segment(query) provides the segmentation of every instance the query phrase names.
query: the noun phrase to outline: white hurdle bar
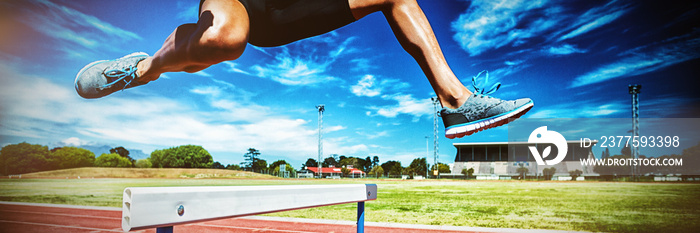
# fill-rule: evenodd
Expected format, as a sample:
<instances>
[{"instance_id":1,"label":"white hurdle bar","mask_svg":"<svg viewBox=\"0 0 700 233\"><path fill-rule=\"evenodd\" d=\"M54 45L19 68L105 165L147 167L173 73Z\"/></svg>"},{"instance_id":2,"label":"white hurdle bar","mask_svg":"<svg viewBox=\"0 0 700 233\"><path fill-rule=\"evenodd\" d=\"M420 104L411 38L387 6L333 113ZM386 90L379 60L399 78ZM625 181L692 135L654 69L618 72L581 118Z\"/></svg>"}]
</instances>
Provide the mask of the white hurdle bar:
<instances>
[{"instance_id":1,"label":"white hurdle bar","mask_svg":"<svg viewBox=\"0 0 700 233\"><path fill-rule=\"evenodd\" d=\"M149 228L157 228L157 232L172 232L174 225L185 224L225 218L246 216L308 208L358 202L358 211L357 232L364 232L364 202L377 199L377 184L344 184L342 185L289 185L267 186L214 186L192 187L148 187L126 188L123 194L122 229L126 231L137 230Z\"/></svg>"}]
</instances>

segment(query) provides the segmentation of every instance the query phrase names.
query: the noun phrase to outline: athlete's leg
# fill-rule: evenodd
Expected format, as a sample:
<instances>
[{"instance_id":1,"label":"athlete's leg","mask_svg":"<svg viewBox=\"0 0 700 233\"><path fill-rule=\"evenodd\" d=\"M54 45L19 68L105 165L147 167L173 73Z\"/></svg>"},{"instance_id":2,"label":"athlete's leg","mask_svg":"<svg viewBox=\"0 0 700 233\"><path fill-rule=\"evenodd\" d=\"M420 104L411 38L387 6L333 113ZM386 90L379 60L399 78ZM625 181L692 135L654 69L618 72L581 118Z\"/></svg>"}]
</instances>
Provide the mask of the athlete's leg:
<instances>
[{"instance_id":1,"label":"athlete's leg","mask_svg":"<svg viewBox=\"0 0 700 233\"><path fill-rule=\"evenodd\" d=\"M152 56L138 63L137 71L141 82L156 80L163 72L176 72L181 71L196 72L223 61L237 59L243 52L247 43L249 32L249 19L245 8L239 1L231 0L205 0L202 5L198 22L194 24L185 24L178 27L165 41L161 49Z\"/></svg>"},{"instance_id":2,"label":"athlete's leg","mask_svg":"<svg viewBox=\"0 0 700 233\"><path fill-rule=\"evenodd\" d=\"M371 13L379 11L383 12L395 35L402 46L418 63L427 77L440 100L443 107L450 108L457 108L461 106L472 93L464 86L454 74L447 63L432 29L425 15L415 0L349 0L350 7L355 18L359 19Z\"/></svg>"}]
</instances>

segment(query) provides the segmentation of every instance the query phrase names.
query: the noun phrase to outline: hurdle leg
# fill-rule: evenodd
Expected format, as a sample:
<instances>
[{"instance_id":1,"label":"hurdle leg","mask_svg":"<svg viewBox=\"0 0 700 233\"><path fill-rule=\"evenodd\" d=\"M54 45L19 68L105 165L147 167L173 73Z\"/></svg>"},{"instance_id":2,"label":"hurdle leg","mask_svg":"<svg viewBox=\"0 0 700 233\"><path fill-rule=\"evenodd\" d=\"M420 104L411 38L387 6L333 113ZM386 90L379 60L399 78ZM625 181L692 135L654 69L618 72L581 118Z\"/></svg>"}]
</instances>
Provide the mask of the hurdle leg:
<instances>
[{"instance_id":1,"label":"hurdle leg","mask_svg":"<svg viewBox=\"0 0 700 233\"><path fill-rule=\"evenodd\" d=\"M156 229L156 233L173 233L173 226L170 226L166 227L159 227Z\"/></svg>"},{"instance_id":2,"label":"hurdle leg","mask_svg":"<svg viewBox=\"0 0 700 233\"><path fill-rule=\"evenodd\" d=\"M358 218L357 219L357 233L364 233L364 224L365 202L358 202L358 210L357 214Z\"/></svg>"}]
</instances>

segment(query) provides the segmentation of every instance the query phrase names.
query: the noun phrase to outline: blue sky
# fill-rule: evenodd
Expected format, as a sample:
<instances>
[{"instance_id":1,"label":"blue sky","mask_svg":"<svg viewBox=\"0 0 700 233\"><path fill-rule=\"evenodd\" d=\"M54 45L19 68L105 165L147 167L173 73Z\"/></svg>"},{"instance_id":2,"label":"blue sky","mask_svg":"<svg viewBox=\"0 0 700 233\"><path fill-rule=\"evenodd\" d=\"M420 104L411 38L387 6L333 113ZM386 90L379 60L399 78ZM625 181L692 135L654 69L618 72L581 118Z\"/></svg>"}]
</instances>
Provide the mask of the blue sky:
<instances>
[{"instance_id":1,"label":"blue sky","mask_svg":"<svg viewBox=\"0 0 700 233\"><path fill-rule=\"evenodd\" d=\"M139 50L153 55L176 26L197 21L197 1L86 1L33 0L29 1L3 1L0 5L0 28L3 32L0 41L0 145L25 142L54 146L122 146L149 154L153 150L188 144L201 145L223 164L240 163L249 147L259 149L266 160L285 159L298 169L306 159L317 157L317 104L325 104L324 125L324 153L360 157L379 156L381 161L397 160L406 165L414 158L426 156L426 136L430 136L430 151L432 164L432 106L430 99L434 93L417 64L398 44L383 16L377 13L331 33L275 48L259 48L249 45L240 59L219 64L197 73L167 73L155 82L96 100L80 99L73 89L73 80L78 70L90 61L116 58ZM627 84L642 84L641 116L648 118L697 118L700 114L700 98L695 86L700 64L700 8L697 3L645 1L500 1L418 0L431 23L451 68L464 83L470 85L472 76L488 69L491 82L502 82L502 88L492 95L505 99L530 97L536 105L525 118L622 118L631 116ZM501 127L460 139L450 140L441 136L439 142L440 162L449 163L455 159L454 142L507 141L507 127ZM445 133L440 121L440 134Z\"/></svg>"}]
</instances>

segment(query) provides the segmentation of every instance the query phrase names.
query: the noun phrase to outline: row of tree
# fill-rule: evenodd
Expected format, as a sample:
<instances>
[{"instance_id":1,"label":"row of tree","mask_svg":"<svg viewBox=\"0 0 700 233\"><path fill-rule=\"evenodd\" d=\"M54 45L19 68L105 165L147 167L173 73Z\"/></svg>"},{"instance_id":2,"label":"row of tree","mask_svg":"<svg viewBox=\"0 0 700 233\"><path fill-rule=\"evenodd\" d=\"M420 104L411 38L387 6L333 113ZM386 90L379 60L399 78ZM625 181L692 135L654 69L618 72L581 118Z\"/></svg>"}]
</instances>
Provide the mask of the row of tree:
<instances>
[{"instance_id":1,"label":"row of tree","mask_svg":"<svg viewBox=\"0 0 700 233\"><path fill-rule=\"evenodd\" d=\"M401 161L388 161L381 164L377 155L372 158L368 157L365 159L354 157L347 157L343 155L332 155L329 157L325 158L321 164L322 167L339 167L344 168L349 165L355 168L365 172L370 176L381 177L381 176L390 177L397 177L403 175L408 175L412 177L415 175L425 175L428 167L426 162L426 158L416 158L406 167L402 166ZM318 162L310 157L302 166L302 170L308 167L318 167ZM448 165L439 162L437 168L440 173L451 173ZM436 169L436 165L432 165L431 171Z\"/></svg>"},{"instance_id":2,"label":"row of tree","mask_svg":"<svg viewBox=\"0 0 700 233\"><path fill-rule=\"evenodd\" d=\"M159 168L211 168L213 164L212 156L201 146L188 145L159 150L154 151L149 158L143 159L135 160L129 156L129 151L123 147L118 147L110 149L110 154L106 153L96 157L94 153L86 149L73 147L59 147L50 149L46 146L32 144L26 143L13 144L5 146L0 150L0 171L3 175L18 174L22 174L43 171L84 167L133 167L148 168L152 167Z\"/></svg>"},{"instance_id":3,"label":"row of tree","mask_svg":"<svg viewBox=\"0 0 700 233\"><path fill-rule=\"evenodd\" d=\"M127 167L150 168L208 168L238 170L242 170L276 175L280 173L280 165L285 164L285 171L296 173L294 167L284 160L278 160L268 165L267 161L261 158L260 151L251 147L244 155L244 161L240 165L230 164L225 166L219 162L214 162L210 153L201 146L191 145L186 145L153 151L148 158L136 160L129 156L130 152L123 147L112 148L109 154L105 153L96 158L94 153L86 149L73 147L61 147L50 149L46 146L25 143L7 145L0 150L0 173L5 175L14 174L21 174L42 171L83 167ZM382 176L419 175L425 175L428 168L425 158L415 158L408 167L403 167L399 161L390 161L380 164L378 156L362 158L340 155L332 155L321 162L321 167L345 167L349 165L365 172L369 175L378 177ZM302 169L319 166L315 159L309 159L302 165ZM436 167L440 173L450 173L449 166L441 163ZM434 164L430 170L435 170L436 166Z\"/></svg>"},{"instance_id":4,"label":"row of tree","mask_svg":"<svg viewBox=\"0 0 700 233\"><path fill-rule=\"evenodd\" d=\"M73 147L58 147L49 150L47 146L25 143L7 145L0 150L0 170L3 175L16 174L20 174L51 170L96 166L123 167L131 167L135 160L128 156L128 150L125 156L119 154L126 150L122 147L114 148L110 150L110 154L103 154L96 158L94 153L85 149Z\"/></svg>"}]
</instances>

